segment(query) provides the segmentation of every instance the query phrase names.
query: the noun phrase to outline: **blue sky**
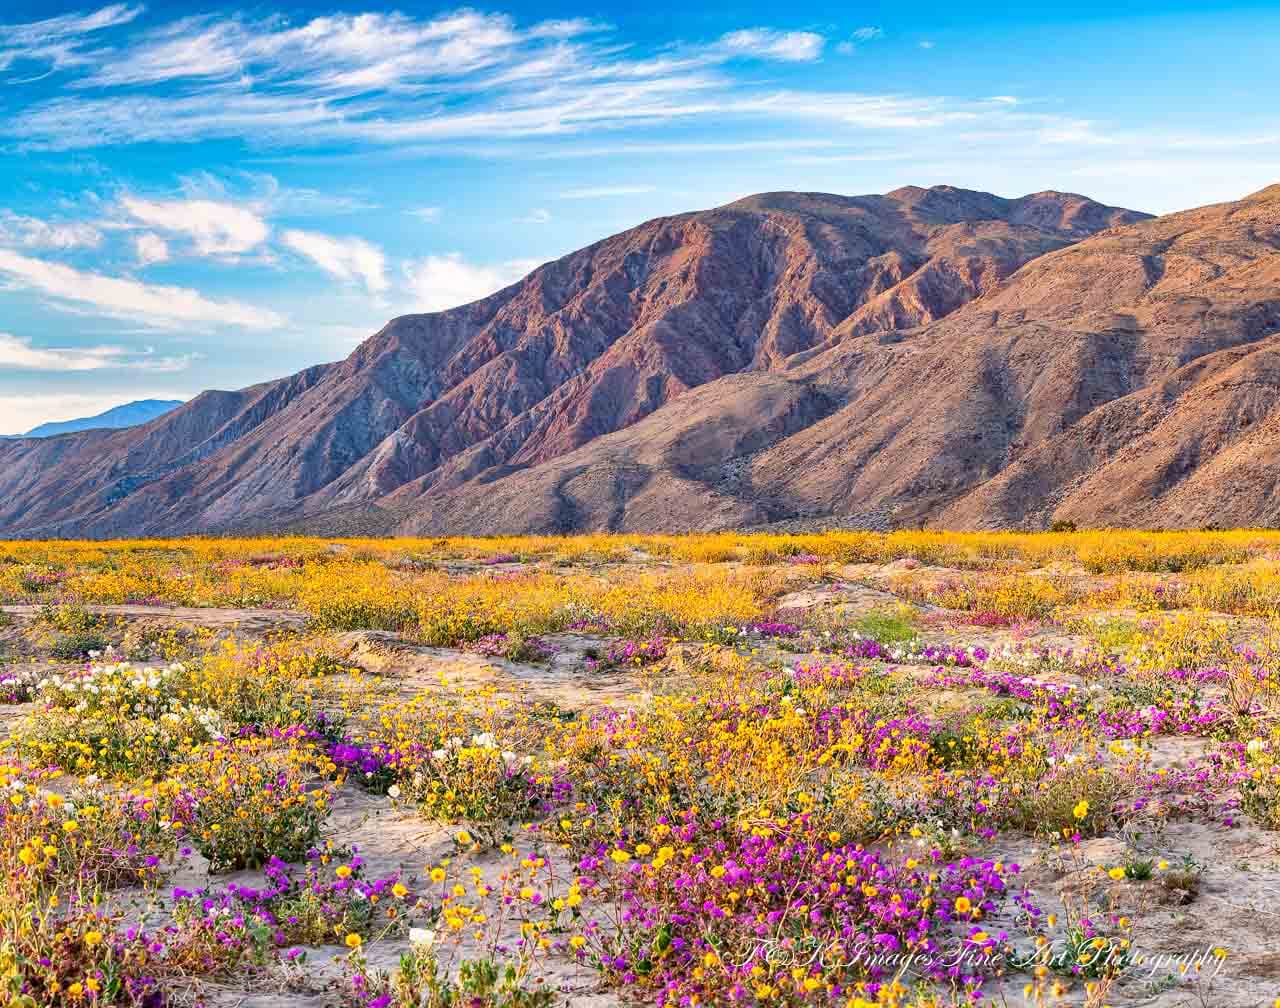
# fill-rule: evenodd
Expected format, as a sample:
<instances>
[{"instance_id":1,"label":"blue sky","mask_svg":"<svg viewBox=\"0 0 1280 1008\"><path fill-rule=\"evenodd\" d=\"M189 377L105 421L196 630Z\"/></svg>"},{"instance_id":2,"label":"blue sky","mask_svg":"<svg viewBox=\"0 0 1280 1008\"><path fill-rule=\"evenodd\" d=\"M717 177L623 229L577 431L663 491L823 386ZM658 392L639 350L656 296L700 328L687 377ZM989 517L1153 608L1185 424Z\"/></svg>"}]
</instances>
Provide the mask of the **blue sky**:
<instances>
[{"instance_id":1,"label":"blue sky","mask_svg":"<svg viewBox=\"0 0 1280 1008\"><path fill-rule=\"evenodd\" d=\"M720 204L754 192L784 189L863 193L944 182L1013 196L1054 187L1157 213L1240 196L1280 180L1280 74L1274 52L1280 21L1276 4L1026 4L1009 13L975 4L819 4L527 3L477 6L118 3L98 6L9 0L0 16L0 434L146 397L187 397L205 387L235 388L343 356L392 315L449 307L489 293L540 263L654 216Z\"/></svg>"}]
</instances>

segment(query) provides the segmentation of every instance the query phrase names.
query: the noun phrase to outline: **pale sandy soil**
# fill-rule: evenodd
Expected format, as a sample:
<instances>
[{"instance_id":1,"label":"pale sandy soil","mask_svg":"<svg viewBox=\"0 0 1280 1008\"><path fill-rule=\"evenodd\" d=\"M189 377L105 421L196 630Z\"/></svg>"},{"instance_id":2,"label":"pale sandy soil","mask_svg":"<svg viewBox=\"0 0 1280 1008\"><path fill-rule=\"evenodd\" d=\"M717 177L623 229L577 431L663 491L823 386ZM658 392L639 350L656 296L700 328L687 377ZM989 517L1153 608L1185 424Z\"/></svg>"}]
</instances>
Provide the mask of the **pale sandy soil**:
<instances>
[{"instance_id":1,"label":"pale sandy soil","mask_svg":"<svg viewBox=\"0 0 1280 1008\"><path fill-rule=\"evenodd\" d=\"M453 830L424 820L409 810L397 809L390 800L348 787L333 806L327 826L330 839L358 849L369 878L381 878L397 873L418 890L439 889L422 878L429 867L451 859L451 883L473 865L479 867L487 884L501 886L499 875L511 864L495 852L459 855L452 838ZM341 982L341 960L347 951L336 946L308 947L305 967L243 982L196 983L193 992L204 998L210 1008L284 1008L290 1006L317 1008L335 1003L334 986ZM179 865L158 897L143 901L140 893L123 893L117 900L130 908L130 917L154 927L168 922L168 895L174 886L190 889L233 883L258 886L264 878L260 872L244 871L211 875L203 858L196 852ZM595 992L596 975L566 958L550 960L540 972L544 982L561 993L568 1004L583 1008L601 1008L618 1004L616 997ZM390 971L411 946L406 935L393 933L365 946L366 957L372 966ZM568 875L570 867L556 851L521 846L521 853L539 853L558 861L560 876ZM442 966L463 956L481 955L486 950L473 940L467 940ZM499 930L499 941L514 941L519 931L513 923Z\"/></svg>"},{"instance_id":2,"label":"pale sandy soil","mask_svg":"<svg viewBox=\"0 0 1280 1008\"><path fill-rule=\"evenodd\" d=\"M307 624L307 615L296 610L261 608L219 608L137 605L85 605L85 609L93 614L127 619L190 624L218 630L234 629L248 633L260 633L273 629L300 629ZM0 610L19 619L33 619L45 607L37 605L3 605Z\"/></svg>"}]
</instances>

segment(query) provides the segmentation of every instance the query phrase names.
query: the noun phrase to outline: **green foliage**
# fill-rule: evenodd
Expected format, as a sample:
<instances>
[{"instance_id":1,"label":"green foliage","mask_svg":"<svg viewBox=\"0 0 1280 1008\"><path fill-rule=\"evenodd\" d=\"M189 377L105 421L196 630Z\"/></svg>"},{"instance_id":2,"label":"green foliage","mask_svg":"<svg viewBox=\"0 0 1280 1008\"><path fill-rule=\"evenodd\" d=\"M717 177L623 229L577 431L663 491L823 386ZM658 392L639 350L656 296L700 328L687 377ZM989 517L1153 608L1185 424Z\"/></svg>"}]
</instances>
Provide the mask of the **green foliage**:
<instances>
[{"instance_id":1,"label":"green foliage","mask_svg":"<svg viewBox=\"0 0 1280 1008\"><path fill-rule=\"evenodd\" d=\"M108 642L103 632L105 624L102 618L90 613L81 605L45 605L41 611L38 621L53 630L54 640L49 653L55 658L68 661L85 659L91 651L100 651L106 648Z\"/></svg>"},{"instance_id":2,"label":"green foliage","mask_svg":"<svg viewBox=\"0 0 1280 1008\"><path fill-rule=\"evenodd\" d=\"M1111 654L1119 654L1125 652L1141 634L1142 629L1136 621L1122 619L1104 619L1095 621L1086 621L1081 628L1094 642L1099 650Z\"/></svg>"},{"instance_id":3,"label":"green foliage","mask_svg":"<svg viewBox=\"0 0 1280 1008\"><path fill-rule=\"evenodd\" d=\"M1056 948L1046 965L1055 972L1070 976L1077 976L1092 980L1118 976L1133 960L1130 943L1122 935L1103 932L1083 923L1070 926L1062 946Z\"/></svg>"},{"instance_id":4,"label":"green foliage","mask_svg":"<svg viewBox=\"0 0 1280 1008\"><path fill-rule=\"evenodd\" d=\"M517 630L508 634L506 638L504 656L507 660L518 663L533 664L545 662L550 654L539 643L536 639L531 638Z\"/></svg>"},{"instance_id":5,"label":"green foliage","mask_svg":"<svg viewBox=\"0 0 1280 1008\"><path fill-rule=\"evenodd\" d=\"M456 983L440 966L435 955L429 948L416 944L412 951L402 956L399 964L392 974L371 978L364 970L362 961L354 965L361 982L356 989L388 998L388 1008L547 1008L557 1002L555 991L546 987L528 984L523 970L513 963L500 965L489 958L467 959L459 964ZM368 1004L363 998L357 1004Z\"/></svg>"},{"instance_id":6,"label":"green foliage","mask_svg":"<svg viewBox=\"0 0 1280 1008\"><path fill-rule=\"evenodd\" d=\"M1150 859L1140 859L1136 858L1126 861L1123 865L1127 878L1137 881L1150 881L1153 877L1156 863Z\"/></svg>"},{"instance_id":7,"label":"green foliage","mask_svg":"<svg viewBox=\"0 0 1280 1008\"><path fill-rule=\"evenodd\" d=\"M918 637L918 633L914 626L915 612L911 607L901 606L896 609L884 609L871 611L858 618L853 625L855 630L863 636L871 638L885 645L904 644L914 643Z\"/></svg>"}]
</instances>

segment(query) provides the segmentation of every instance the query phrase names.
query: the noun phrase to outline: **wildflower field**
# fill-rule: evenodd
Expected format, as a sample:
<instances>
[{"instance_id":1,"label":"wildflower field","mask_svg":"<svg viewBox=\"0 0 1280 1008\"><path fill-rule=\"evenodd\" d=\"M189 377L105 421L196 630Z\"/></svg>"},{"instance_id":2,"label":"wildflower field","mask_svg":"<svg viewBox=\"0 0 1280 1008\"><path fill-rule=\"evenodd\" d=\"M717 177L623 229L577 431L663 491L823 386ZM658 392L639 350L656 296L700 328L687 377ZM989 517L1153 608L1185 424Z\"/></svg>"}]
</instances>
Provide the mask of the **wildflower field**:
<instances>
[{"instance_id":1,"label":"wildflower field","mask_svg":"<svg viewBox=\"0 0 1280 1008\"><path fill-rule=\"evenodd\" d=\"M1280 1005L1280 532L1245 531L631 536L348 540L290 538L0 543L0 1008L106 1005L379 1008L610 1006Z\"/></svg>"}]
</instances>

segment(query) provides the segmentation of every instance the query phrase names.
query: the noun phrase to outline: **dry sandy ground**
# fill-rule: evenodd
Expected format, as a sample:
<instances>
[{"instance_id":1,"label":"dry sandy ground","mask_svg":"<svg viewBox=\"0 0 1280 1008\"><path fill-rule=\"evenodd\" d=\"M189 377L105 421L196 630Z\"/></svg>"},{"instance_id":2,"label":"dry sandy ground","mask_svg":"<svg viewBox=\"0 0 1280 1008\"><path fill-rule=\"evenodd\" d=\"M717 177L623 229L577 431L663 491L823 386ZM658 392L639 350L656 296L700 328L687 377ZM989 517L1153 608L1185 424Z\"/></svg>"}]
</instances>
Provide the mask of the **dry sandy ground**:
<instances>
[{"instance_id":1,"label":"dry sandy ground","mask_svg":"<svg viewBox=\"0 0 1280 1008\"><path fill-rule=\"evenodd\" d=\"M213 608L137 605L88 605L83 607L90 613L134 621L139 620L201 626L216 630L235 630L252 635L280 629L300 630L308 623L306 614L295 610L264 608ZM37 605L3 605L0 610L20 620L36 618L44 607Z\"/></svg>"}]
</instances>

